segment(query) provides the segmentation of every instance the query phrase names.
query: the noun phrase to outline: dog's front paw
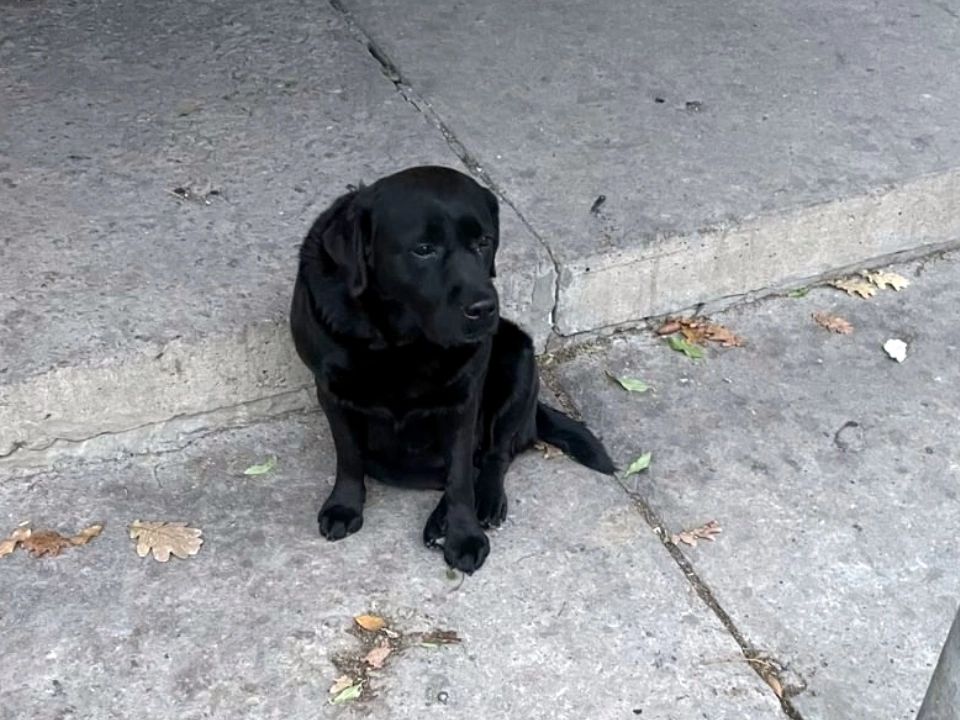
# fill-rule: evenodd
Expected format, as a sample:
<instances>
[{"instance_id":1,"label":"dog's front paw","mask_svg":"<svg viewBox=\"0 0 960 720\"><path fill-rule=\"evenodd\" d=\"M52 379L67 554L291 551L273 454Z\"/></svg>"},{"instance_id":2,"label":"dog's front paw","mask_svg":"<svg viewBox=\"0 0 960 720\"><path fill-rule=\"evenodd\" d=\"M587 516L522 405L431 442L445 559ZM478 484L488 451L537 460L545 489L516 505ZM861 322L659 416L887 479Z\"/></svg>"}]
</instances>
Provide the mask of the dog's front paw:
<instances>
[{"instance_id":1,"label":"dog's front paw","mask_svg":"<svg viewBox=\"0 0 960 720\"><path fill-rule=\"evenodd\" d=\"M338 504L325 505L318 515L318 519L320 534L329 540L333 541L341 539L360 530L363 524L362 511L352 507Z\"/></svg>"},{"instance_id":2,"label":"dog's front paw","mask_svg":"<svg viewBox=\"0 0 960 720\"><path fill-rule=\"evenodd\" d=\"M501 487L492 487L478 486L477 491L476 503L478 520L483 528L498 527L507 518L508 504L506 494Z\"/></svg>"},{"instance_id":3,"label":"dog's front paw","mask_svg":"<svg viewBox=\"0 0 960 720\"><path fill-rule=\"evenodd\" d=\"M465 573L470 574L482 566L489 552L489 541L484 532L478 528L474 530L463 530L448 528L444 543L444 558L449 566Z\"/></svg>"}]
</instances>

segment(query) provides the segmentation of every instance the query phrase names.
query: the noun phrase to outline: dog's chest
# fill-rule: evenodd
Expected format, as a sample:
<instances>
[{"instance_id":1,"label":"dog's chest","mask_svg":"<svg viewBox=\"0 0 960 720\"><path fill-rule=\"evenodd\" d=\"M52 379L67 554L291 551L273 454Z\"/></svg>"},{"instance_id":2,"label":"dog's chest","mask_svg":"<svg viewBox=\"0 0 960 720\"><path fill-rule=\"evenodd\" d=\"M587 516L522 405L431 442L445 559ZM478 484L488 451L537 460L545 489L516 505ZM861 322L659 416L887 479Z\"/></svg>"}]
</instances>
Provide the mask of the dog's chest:
<instances>
[{"instance_id":1,"label":"dog's chest","mask_svg":"<svg viewBox=\"0 0 960 720\"><path fill-rule=\"evenodd\" d=\"M485 367L479 357L455 349L441 352L424 352L416 348L391 348L385 350L350 353L345 365L331 369L329 376L329 389L339 398L357 407L378 415L390 415L399 420L408 414L432 410L455 409L465 404L478 384L473 380L477 375L476 368Z\"/></svg>"}]
</instances>

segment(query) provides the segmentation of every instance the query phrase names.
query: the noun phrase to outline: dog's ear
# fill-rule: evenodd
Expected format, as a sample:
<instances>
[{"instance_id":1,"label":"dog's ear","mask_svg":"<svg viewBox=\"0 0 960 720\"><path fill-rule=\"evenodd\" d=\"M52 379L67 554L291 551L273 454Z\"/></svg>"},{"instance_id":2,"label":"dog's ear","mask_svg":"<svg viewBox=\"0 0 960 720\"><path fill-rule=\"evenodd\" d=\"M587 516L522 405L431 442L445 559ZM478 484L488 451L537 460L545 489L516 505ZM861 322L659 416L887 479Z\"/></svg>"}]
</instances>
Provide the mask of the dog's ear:
<instances>
[{"instance_id":1,"label":"dog's ear","mask_svg":"<svg viewBox=\"0 0 960 720\"><path fill-rule=\"evenodd\" d=\"M493 250L493 256L491 260L490 277L496 277L496 269L495 258L499 245L500 228L499 217L499 204L496 195L487 188L483 188L484 195L487 203L488 209L494 225Z\"/></svg>"},{"instance_id":2,"label":"dog's ear","mask_svg":"<svg viewBox=\"0 0 960 720\"><path fill-rule=\"evenodd\" d=\"M336 266L346 284L349 294L353 297L359 296L367 286L367 255L370 239L369 226L369 213L364 207L359 196L359 191L354 190L336 199L331 206L320 215L308 234Z\"/></svg>"}]
</instances>

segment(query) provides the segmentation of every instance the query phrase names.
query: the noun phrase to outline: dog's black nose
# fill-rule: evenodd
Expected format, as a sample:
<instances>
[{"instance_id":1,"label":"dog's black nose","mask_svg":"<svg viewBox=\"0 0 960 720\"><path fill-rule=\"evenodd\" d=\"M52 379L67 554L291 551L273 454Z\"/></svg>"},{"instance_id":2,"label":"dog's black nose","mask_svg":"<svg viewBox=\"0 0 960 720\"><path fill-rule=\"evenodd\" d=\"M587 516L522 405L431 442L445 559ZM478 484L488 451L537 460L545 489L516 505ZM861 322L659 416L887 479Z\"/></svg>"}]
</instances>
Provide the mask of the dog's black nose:
<instances>
[{"instance_id":1,"label":"dog's black nose","mask_svg":"<svg viewBox=\"0 0 960 720\"><path fill-rule=\"evenodd\" d=\"M474 321L487 319L497 310L497 305L495 301L490 299L486 299L474 303L464 308L464 313L467 318Z\"/></svg>"}]
</instances>

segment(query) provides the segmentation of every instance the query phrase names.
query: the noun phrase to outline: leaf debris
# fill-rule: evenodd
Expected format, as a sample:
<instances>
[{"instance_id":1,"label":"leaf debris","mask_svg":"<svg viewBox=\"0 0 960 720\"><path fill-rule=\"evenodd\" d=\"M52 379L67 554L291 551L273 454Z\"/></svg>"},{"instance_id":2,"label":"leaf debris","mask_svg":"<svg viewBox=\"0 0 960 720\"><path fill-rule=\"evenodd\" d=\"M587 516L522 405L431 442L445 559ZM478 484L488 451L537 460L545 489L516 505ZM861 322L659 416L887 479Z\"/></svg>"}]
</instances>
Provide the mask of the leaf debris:
<instances>
[{"instance_id":1,"label":"leaf debris","mask_svg":"<svg viewBox=\"0 0 960 720\"><path fill-rule=\"evenodd\" d=\"M379 645L370 650L364 658L363 661L373 669L381 669L388 656L392 653L393 649L386 641L382 641Z\"/></svg>"},{"instance_id":2,"label":"leaf debris","mask_svg":"<svg viewBox=\"0 0 960 720\"><path fill-rule=\"evenodd\" d=\"M625 478L631 475L639 473L649 468L652 458L652 452L648 451L636 458L628 467L623 476Z\"/></svg>"},{"instance_id":3,"label":"leaf debris","mask_svg":"<svg viewBox=\"0 0 960 720\"><path fill-rule=\"evenodd\" d=\"M828 330L840 334L849 334L853 332L853 325L842 317L819 311L814 313L812 317L819 325Z\"/></svg>"},{"instance_id":4,"label":"leaf debris","mask_svg":"<svg viewBox=\"0 0 960 720\"><path fill-rule=\"evenodd\" d=\"M341 704L355 700L360 697L363 687L363 681L359 681L342 689L331 699L331 703L336 704Z\"/></svg>"},{"instance_id":5,"label":"leaf debris","mask_svg":"<svg viewBox=\"0 0 960 720\"><path fill-rule=\"evenodd\" d=\"M31 536L32 530L28 527L18 527L10 533L6 539L0 541L0 557L3 557L14 552L18 545Z\"/></svg>"},{"instance_id":6,"label":"leaf debris","mask_svg":"<svg viewBox=\"0 0 960 720\"><path fill-rule=\"evenodd\" d=\"M640 379L629 377L619 377L607 371L607 376L612 380L618 384L625 390L629 392L643 393L650 390L650 386Z\"/></svg>"},{"instance_id":7,"label":"leaf debris","mask_svg":"<svg viewBox=\"0 0 960 720\"><path fill-rule=\"evenodd\" d=\"M335 680L329 690L329 694L336 695L347 688L354 684L353 679L348 675L342 675Z\"/></svg>"},{"instance_id":8,"label":"leaf debris","mask_svg":"<svg viewBox=\"0 0 960 720\"><path fill-rule=\"evenodd\" d=\"M552 445L537 440L533 445L533 448L543 453L543 458L549 460L554 458L563 456L564 455L563 451Z\"/></svg>"},{"instance_id":9,"label":"leaf debris","mask_svg":"<svg viewBox=\"0 0 960 720\"><path fill-rule=\"evenodd\" d=\"M138 556L143 557L152 552L154 559L160 562L167 562L172 554L178 558L185 559L198 553L203 542L202 530L188 527L186 522L146 521L136 520L129 525L130 538L137 540L136 549Z\"/></svg>"},{"instance_id":10,"label":"leaf debris","mask_svg":"<svg viewBox=\"0 0 960 720\"><path fill-rule=\"evenodd\" d=\"M377 632L386 627L386 621L379 616L367 614L365 614L354 617L354 622L362 629L369 632Z\"/></svg>"},{"instance_id":11,"label":"leaf debris","mask_svg":"<svg viewBox=\"0 0 960 720\"><path fill-rule=\"evenodd\" d=\"M867 280L861 277L849 277L832 281L828 284L843 291L852 296L858 296L864 299L872 298L877 292L877 288Z\"/></svg>"},{"instance_id":12,"label":"leaf debris","mask_svg":"<svg viewBox=\"0 0 960 720\"><path fill-rule=\"evenodd\" d=\"M712 520L703 525L671 535L670 541L675 545L679 545L681 542L693 547L696 547L699 540L715 541L715 536L722 532L722 528L716 520Z\"/></svg>"},{"instance_id":13,"label":"leaf debris","mask_svg":"<svg viewBox=\"0 0 960 720\"><path fill-rule=\"evenodd\" d=\"M688 357L692 359L701 359L705 356L702 348L695 344L693 344L687 340L676 336L669 336L668 343L671 348L676 351L681 352Z\"/></svg>"},{"instance_id":14,"label":"leaf debris","mask_svg":"<svg viewBox=\"0 0 960 720\"><path fill-rule=\"evenodd\" d=\"M889 286L892 289L898 292L910 285L910 282L905 278L897 273L885 271L865 271L861 275L878 287L882 289Z\"/></svg>"},{"instance_id":15,"label":"leaf debris","mask_svg":"<svg viewBox=\"0 0 960 720\"><path fill-rule=\"evenodd\" d=\"M276 467L278 460L276 456L272 456L262 463L249 466L243 472L244 475L251 476L257 476L264 475L272 471Z\"/></svg>"}]
</instances>

